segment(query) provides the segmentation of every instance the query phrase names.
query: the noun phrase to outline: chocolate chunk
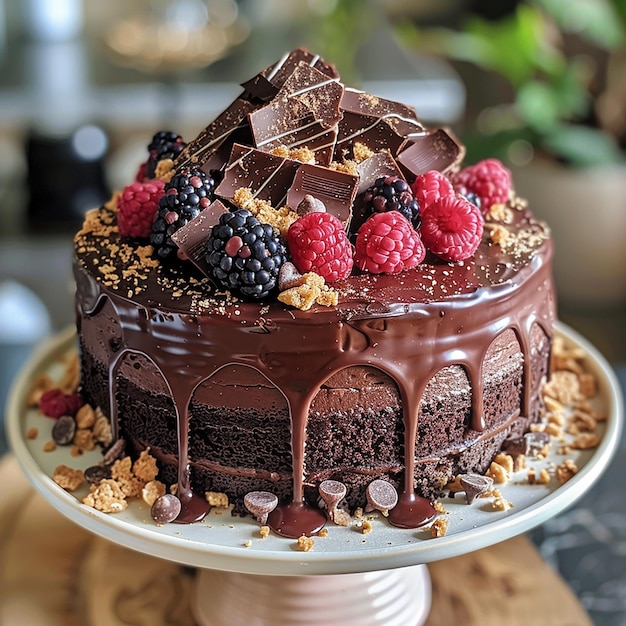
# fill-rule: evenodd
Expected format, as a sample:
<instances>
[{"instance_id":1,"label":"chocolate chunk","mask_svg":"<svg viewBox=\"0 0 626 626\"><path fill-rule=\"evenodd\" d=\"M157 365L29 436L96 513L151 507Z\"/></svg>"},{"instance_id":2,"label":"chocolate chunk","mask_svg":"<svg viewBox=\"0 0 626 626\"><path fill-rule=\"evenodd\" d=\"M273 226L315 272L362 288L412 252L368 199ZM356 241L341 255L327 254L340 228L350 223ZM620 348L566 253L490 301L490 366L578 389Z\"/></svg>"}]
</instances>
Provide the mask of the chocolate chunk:
<instances>
[{"instance_id":1,"label":"chocolate chunk","mask_svg":"<svg viewBox=\"0 0 626 626\"><path fill-rule=\"evenodd\" d=\"M338 160L351 155L354 143L359 142L376 152L382 149L389 149L394 156L408 136L417 133L424 133L424 128L418 120L415 112L412 108L400 103L384 99L358 90L345 88L340 107L343 112L343 117L339 124L338 135L335 150L335 158Z\"/></svg>"},{"instance_id":2,"label":"chocolate chunk","mask_svg":"<svg viewBox=\"0 0 626 626\"><path fill-rule=\"evenodd\" d=\"M288 190L301 163L246 146L234 144L228 164L224 171L224 178L215 190L215 195L231 201L239 188L248 188L252 191L253 197L270 202L274 207L279 208L285 203Z\"/></svg>"},{"instance_id":3,"label":"chocolate chunk","mask_svg":"<svg viewBox=\"0 0 626 626\"><path fill-rule=\"evenodd\" d=\"M84 476L88 483L96 485L102 481L102 480L111 478L111 469L109 466L99 465L95 465L89 467L84 470Z\"/></svg>"},{"instance_id":4,"label":"chocolate chunk","mask_svg":"<svg viewBox=\"0 0 626 626\"><path fill-rule=\"evenodd\" d=\"M220 169L223 164L227 160L233 144L239 142L243 144L251 142L251 133L247 115L261 105L242 99L238 98L199 134L197 138L190 142L181 152L175 162L175 169L191 165L200 167L207 172L212 169Z\"/></svg>"},{"instance_id":5,"label":"chocolate chunk","mask_svg":"<svg viewBox=\"0 0 626 626\"><path fill-rule=\"evenodd\" d=\"M219 222L219 216L230 211L220 200L214 200L207 208L203 210L194 218L178 230L172 234L171 238L175 242L179 249L179 256L189 260L204 274L211 277L211 269L206 260L207 245L206 245L207 239L211 232L213 226Z\"/></svg>"},{"instance_id":6,"label":"chocolate chunk","mask_svg":"<svg viewBox=\"0 0 626 626\"><path fill-rule=\"evenodd\" d=\"M468 505L471 504L475 499L477 497L486 493L492 489L493 485L493 479L489 477L473 473L460 475L460 485L464 488Z\"/></svg>"},{"instance_id":7,"label":"chocolate chunk","mask_svg":"<svg viewBox=\"0 0 626 626\"><path fill-rule=\"evenodd\" d=\"M401 167L403 167L409 178L413 178L430 170L436 170L446 174L452 173L458 169L465 155L465 148L449 129L440 128L418 135L412 135L401 149L396 158Z\"/></svg>"},{"instance_id":8,"label":"chocolate chunk","mask_svg":"<svg viewBox=\"0 0 626 626\"><path fill-rule=\"evenodd\" d=\"M126 443L124 439L120 438L113 443L103 456L102 463L105 465L111 465L117 460L123 457L125 453Z\"/></svg>"},{"instance_id":9,"label":"chocolate chunk","mask_svg":"<svg viewBox=\"0 0 626 626\"><path fill-rule=\"evenodd\" d=\"M255 491L247 493L244 497L244 505L249 512L256 518L259 523L264 524L266 523L268 515L275 509L278 504L278 499L276 495L265 491Z\"/></svg>"},{"instance_id":10,"label":"chocolate chunk","mask_svg":"<svg viewBox=\"0 0 626 626\"><path fill-rule=\"evenodd\" d=\"M292 262L286 262L280 267L277 283L279 291L284 291L290 288L301 284L301 280L303 277Z\"/></svg>"},{"instance_id":11,"label":"chocolate chunk","mask_svg":"<svg viewBox=\"0 0 626 626\"><path fill-rule=\"evenodd\" d=\"M328 91L333 87L340 91L335 96L336 105L332 104L332 94L315 94L322 88L309 92L304 91L301 96L278 97L267 105L251 113L249 119L255 146L268 152L283 145L290 149L307 148L315 153L316 162L326 165L331 163L337 134L337 117L340 117L338 106L342 86L334 82L323 86ZM320 96L319 100L314 99L316 95Z\"/></svg>"},{"instance_id":12,"label":"chocolate chunk","mask_svg":"<svg viewBox=\"0 0 626 626\"><path fill-rule=\"evenodd\" d=\"M326 208L323 202L310 194L306 194L297 206L296 208L296 212L300 217L313 212L326 212Z\"/></svg>"},{"instance_id":13,"label":"chocolate chunk","mask_svg":"<svg viewBox=\"0 0 626 626\"><path fill-rule=\"evenodd\" d=\"M396 506L398 499L398 494L394 486L385 480L380 479L376 479L369 484L366 490L366 497L370 508L374 510L378 510L385 515Z\"/></svg>"},{"instance_id":14,"label":"chocolate chunk","mask_svg":"<svg viewBox=\"0 0 626 626\"><path fill-rule=\"evenodd\" d=\"M174 494L164 494L156 499L151 508L151 515L154 521L159 524L165 524L174 521L180 513L182 508L180 500Z\"/></svg>"},{"instance_id":15,"label":"chocolate chunk","mask_svg":"<svg viewBox=\"0 0 626 626\"><path fill-rule=\"evenodd\" d=\"M297 48L286 54L276 63L259 73L276 87L280 89L295 70L300 63L305 63L325 74L330 77L338 79L339 75L334 67L326 62L317 55L315 55L303 48Z\"/></svg>"},{"instance_id":16,"label":"chocolate chunk","mask_svg":"<svg viewBox=\"0 0 626 626\"><path fill-rule=\"evenodd\" d=\"M67 415L65 415L58 418L55 422L52 428L52 438L57 445L68 445L73 441L76 430L76 423L74 417Z\"/></svg>"},{"instance_id":17,"label":"chocolate chunk","mask_svg":"<svg viewBox=\"0 0 626 626\"><path fill-rule=\"evenodd\" d=\"M545 432L529 432L524 435L525 449L525 455L533 457L541 453L550 442L550 435Z\"/></svg>"},{"instance_id":18,"label":"chocolate chunk","mask_svg":"<svg viewBox=\"0 0 626 626\"><path fill-rule=\"evenodd\" d=\"M297 171L287 195L287 204L291 207L297 207L306 195L311 195L323 202L327 211L339 219L347 229L352 215L352 206L356 193L359 181L359 177L341 171L310 164L302 164Z\"/></svg>"}]
</instances>

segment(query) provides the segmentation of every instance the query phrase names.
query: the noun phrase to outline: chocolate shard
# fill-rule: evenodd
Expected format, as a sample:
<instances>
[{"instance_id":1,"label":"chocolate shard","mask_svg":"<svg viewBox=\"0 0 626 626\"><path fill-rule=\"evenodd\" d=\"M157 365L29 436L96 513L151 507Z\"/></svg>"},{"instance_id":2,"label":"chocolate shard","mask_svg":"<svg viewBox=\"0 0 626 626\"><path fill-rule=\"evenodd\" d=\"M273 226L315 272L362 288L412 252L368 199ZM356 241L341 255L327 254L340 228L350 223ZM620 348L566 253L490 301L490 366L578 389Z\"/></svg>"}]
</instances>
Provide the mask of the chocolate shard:
<instances>
[{"instance_id":1,"label":"chocolate shard","mask_svg":"<svg viewBox=\"0 0 626 626\"><path fill-rule=\"evenodd\" d=\"M451 174L458 170L465 155L465 148L449 129L437 128L422 134L414 135L409 138L396 157L399 164L409 178L413 178L430 170L436 170L446 174Z\"/></svg>"},{"instance_id":2,"label":"chocolate shard","mask_svg":"<svg viewBox=\"0 0 626 626\"><path fill-rule=\"evenodd\" d=\"M344 89L338 78L330 77L311 66L301 62L286 81L277 96L296 97L305 102L317 114L321 124L329 128L336 125L342 118L340 104Z\"/></svg>"},{"instance_id":3,"label":"chocolate shard","mask_svg":"<svg viewBox=\"0 0 626 626\"><path fill-rule=\"evenodd\" d=\"M207 172L212 169L219 169L228 158L233 143L238 142L245 144L253 142L247 115L261 105L239 98L238 97L233 103L212 122L192 141L181 151L174 164L176 169L191 165L200 167Z\"/></svg>"},{"instance_id":4,"label":"chocolate shard","mask_svg":"<svg viewBox=\"0 0 626 626\"><path fill-rule=\"evenodd\" d=\"M360 179L360 181L357 193L361 194L369 187L373 185L376 179L385 176L398 176L404 179L404 176L396 161L388 150L381 150L359 163L357 167Z\"/></svg>"},{"instance_id":5,"label":"chocolate shard","mask_svg":"<svg viewBox=\"0 0 626 626\"><path fill-rule=\"evenodd\" d=\"M179 255L191 261L204 275L211 277L211 269L206 260L206 241L211 232L213 226L217 224L221 215L229 212L227 207L220 200L215 200L210 205L172 235L172 239L179 248Z\"/></svg>"},{"instance_id":6,"label":"chocolate shard","mask_svg":"<svg viewBox=\"0 0 626 626\"><path fill-rule=\"evenodd\" d=\"M303 48L297 48L286 54L273 65L260 72L260 75L279 89L283 86L289 77L300 63L304 63L335 79L339 79L339 75L333 65L326 63L319 55L315 55Z\"/></svg>"},{"instance_id":7,"label":"chocolate shard","mask_svg":"<svg viewBox=\"0 0 626 626\"><path fill-rule=\"evenodd\" d=\"M282 157L247 146L235 144L232 149L229 161L224 171L223 179L215 191L215 195L226 200L233 200L236 190L243 188L248 188L252 191L253 197L270 202L274 207L279 208L285 203L288 190L292 183L297 169L301 166L300 162Z\"/></svg>"},{"instance_id":8,"label":"chocolate shard","mask_svg":"<svg viewBox=\"0 0 626 626\"><path fill-rule=\"evenodd\" d=\"M287 195L287 205L295 209L304 199L306 195L310 195L320 200L326 206L326 211L339 219L347 230L352 214L352 206L356 193L359 181L359 177L340 171L320 166L308 164L302 164L298 169Z\"/></svg>"},{"instance_id":9,"label":"chocolate shard","mask_svg":"<svg viewBox=\"0 0 626 626\"><path fill-rule=\"evenodd\" d=\"M315 152L317 162L327 165L331 162L338 130L337 125L342 116L339 107L344 87L337 81L305 63L300 63L288 78L277 96L272 102L249 114L249 120L255 145L258 149L269 150L282 146L292 149L305 147Z\"/></svg>"},{"instance_id":10,"label":"chocolate shard","mask_svg":"<svg viewBox=\"0 0 626 626\"><path fill-rule=\"evenodd\" d=\"M351 158L354 143L360 142L375 152L384 149L389 149L394 156L410 135L424 132L424 127L419 121L413 108L400 103L381 98L358 90L345 88L340 107L343 112L343 117L339 124L339 128L335 151L335 159Z\"/></svg>"}]
</instances>

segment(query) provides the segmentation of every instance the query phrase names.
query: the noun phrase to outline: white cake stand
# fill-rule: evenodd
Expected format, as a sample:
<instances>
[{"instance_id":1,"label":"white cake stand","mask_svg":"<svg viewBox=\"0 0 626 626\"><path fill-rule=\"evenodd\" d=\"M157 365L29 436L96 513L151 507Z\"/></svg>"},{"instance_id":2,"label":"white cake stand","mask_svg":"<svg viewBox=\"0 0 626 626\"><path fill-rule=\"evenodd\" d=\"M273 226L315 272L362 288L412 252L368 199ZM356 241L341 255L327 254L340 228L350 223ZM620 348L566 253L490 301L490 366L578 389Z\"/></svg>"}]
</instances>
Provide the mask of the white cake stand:
<instances>
[{"instance_id":1,"label":"white cake stand","mask_svg":"<svg viewBox=\"0 0 626 626\"><path fill-rule=\"evenodd\" d=\"M198 568L194 616L202 626L340 626L421 626L429 613L431 588L425 563L464 554L499 542L526 531L564 510L589 489L604 471L619 443L623 414L620 386L611 368L597 350L572 330L560 324L556 330L568 343L587 352L587 367L598 379L597 409L607 415L599 447L589 451L576 451L572 457L580 471L564 485L558 486L554 479L547 485L529 485L522 474L501 487L502 495L515 506L507 511L494 512L489 501L467 505L463 496L443 501L449 515L449 529L445 537L433 539L427 529L407 530L390 527L384 518L374 519L372 531L363 535L355 525L347 528L330 525L327 536L316 538L312 552L298 551L295 541L272 535L262 540L258 524L250 518L237 518L214 510L201 522L189 525L170 524L159 527L152 521L148 506L136 500L121 514L104 514L80 503L81 494L69 494L50 479L55 467L61 463L83 469L98 462L102 456L98 450L75 459L64 446L50 453L42 450L53 421L26 407L26 398L37 374L46 371L54 377L63 356L75 349L75 336L71 329L49 341L33 356L14 384L7 407L8 438L21 466L36 489L61 513L85 528L109 540L144 553ZM553 452L546 460L531 463L538 470L564 461ZM24 436L34 426L43 434L33 441Z\"/></svg>"}]
</instances>

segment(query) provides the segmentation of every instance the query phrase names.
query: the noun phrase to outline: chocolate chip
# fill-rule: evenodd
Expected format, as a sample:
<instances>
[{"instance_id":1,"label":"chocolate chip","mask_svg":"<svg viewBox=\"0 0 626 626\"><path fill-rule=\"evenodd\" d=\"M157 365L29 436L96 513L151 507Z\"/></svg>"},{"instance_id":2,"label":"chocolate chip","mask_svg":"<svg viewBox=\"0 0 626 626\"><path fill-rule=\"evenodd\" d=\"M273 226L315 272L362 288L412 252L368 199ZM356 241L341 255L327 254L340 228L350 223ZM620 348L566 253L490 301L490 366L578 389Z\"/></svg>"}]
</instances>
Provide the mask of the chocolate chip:
<instances>
[{"instance_id":1,"label":"chocolate chip","mask_svg":"<svg viewBox=\"0 0 626 626\"><path fill-rule=\"evenodd\" d=\"M335 508L340 501L344 498L347 492L347 488L342 482L334 480L325 480L320 483L318 488L320 495L329 509Z\"/></svg>"},{"instance_id":2,"label":"chocolate chip","mask_svg":"<svg viewBox=\"0 0 626 626\"><path fill-rule=\"evenodd\" d=\"M326 212L326 207L324 203L319 199L310 194L306 194L297 206L296 208L296 212L300 217L313 212Z\"/></svg>"},{"instance_id":3,"label":"chocolate chip","mask_svg":"<svg viewBox=\"0 0 626 626\"><path fill-rule=\"evenodd\" d=\"M272 493L264 491L254 491L247 493L244 497L244 505L249 512L256 518L259 523L264 524L266 523L268 515L275 509L278 503L278 499L276 495Z\"/></svg>"},{"instance_id":4,"label":"chocolate chip","mask_svg":"<svg viewBox=\"0 0 626 626\"><path fill-rule=\"evenodd\" d=\"M370 509L380 510L384 515L390 510L395 507L398 501L398 494L394 486L385 480L380 479L376 479L369 484L366 490L366 496Z\"/></svg>"},{"instance_id":5,"label":"chocolate chip","mask_svg":"<svg viewBox=\"0 0 626 626\"><path fill-rule=\"evenodd\" d=\"M102 463L105 465L111 465L117 460L123 457L125 452L126 442L124 439L120 438L121 439L116 440L103 456Z\"/></svg>"},{"instance_id":6,"label":"chocolate chip","mask_svg":"<svg viewBox=\"0 0 626 626\"><path fill-rule=\"evenodd\" d=\"M151 515L154 521L159 524L165 524L173 521L177 518L181 511L181 502L174 494L166 494L156 499L151 508Z\"/></svg>"},{"instance_id":7,"label":"chocolate chip","mask_svg":"<svg viewBox=\"0 0 626 626\"><path fill-rule=\"evenodd\" d=\"M471 504L475 499L477 497L490 491L493 485L493 479L489 477L473 473L460 475L460 485L464 488L468 504Z\"/></svg>"},{"instance_id":8,"label":"chocolate chip","mask_svg":"<svg viewBox=\"0 0 626 626\"><path fill-rule=\"evenodd\" d=\"M302 274L300 274L295 265L290 262L284 262L279 271L277 282L279 291L283 291L299 284L300 279L302 279Z\"/></svg>"},{"instance_id":9,"label":"chocolate chip","mask_svg":"<svg viewBox=\"0 0 626 626\"><path fill-rule=\"evenodd\" d=\"M107 466L101 465L96 465L88 467L84 471L84 476L88 483L96 485L102 480L111 478L111 468Z\"/></svg>"},{"instance_id":10,"label":"chocolate chip","mask_svg":"<svg viewBox=\"0 0 626 626\"><path fill-rule=\"evenodd\" d=\"M68 415L65 415L58 418L54 424L52 430L52 438L57 445L68 445L73 441L76 430L76 423L74 418Z\"/></svg>"}]
</instances>

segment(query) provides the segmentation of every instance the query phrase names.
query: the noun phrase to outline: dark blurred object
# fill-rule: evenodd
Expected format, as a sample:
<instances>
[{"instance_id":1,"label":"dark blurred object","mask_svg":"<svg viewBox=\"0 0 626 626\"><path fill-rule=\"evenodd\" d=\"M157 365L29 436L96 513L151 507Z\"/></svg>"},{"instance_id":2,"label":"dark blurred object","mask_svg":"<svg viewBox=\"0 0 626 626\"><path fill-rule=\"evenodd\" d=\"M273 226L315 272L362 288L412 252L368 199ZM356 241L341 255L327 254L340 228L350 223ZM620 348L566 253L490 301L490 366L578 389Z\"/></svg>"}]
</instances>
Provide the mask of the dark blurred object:
<instances>
[{"instance_id":1,"label":"dark blurred object","mask_svg":"<svg viewBox=\"0 0 626 626\"><path fill-rule=\"evenodd\" d=\"M105 175L104 162L108 140L103 130L96 125L84 125L68 136L55 137L32 130L28 135L25 144L27 164L28 208L28 228L33 232L72 231L79 227L87 210L100 206L110 195Z\"/></svg>"}]
</instances>

